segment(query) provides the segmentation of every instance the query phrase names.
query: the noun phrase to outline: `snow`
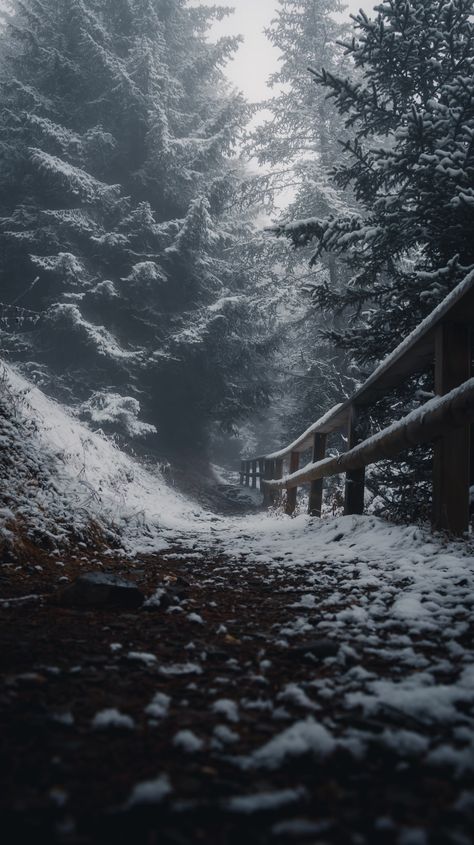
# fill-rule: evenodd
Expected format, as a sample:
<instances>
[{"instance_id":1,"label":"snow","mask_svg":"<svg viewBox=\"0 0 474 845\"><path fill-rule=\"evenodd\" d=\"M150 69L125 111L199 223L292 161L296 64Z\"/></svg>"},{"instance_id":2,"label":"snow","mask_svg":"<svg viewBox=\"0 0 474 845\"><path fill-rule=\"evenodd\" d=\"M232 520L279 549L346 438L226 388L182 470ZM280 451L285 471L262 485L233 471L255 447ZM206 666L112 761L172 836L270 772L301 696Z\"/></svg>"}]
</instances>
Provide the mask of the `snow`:
<instances>
[{"instance_id":1,"label":"snow","mask_svg":"<svg viewBox=\"0 0 474 845\"><path fill-rule=\"evenodd\" d=\"M155 779L142 782L135 785L125 807L130 808L138 805L149 804L158 804L168 795L173 791L167 774L162 774Z\"/></svg>"},{"instance_id":2,"label":"snow","mask_svg":"<svg viewBox=\"0 0 474 845\"><path fill-rule=\"evenodd\" d=\"M345 454L356 458L367 449L383 443L388 436L404 431L410 424L423 422L425 416L429 413L442 410L449 407L453 400L461 400L470 396L474 390L474 378L470 378L459 386L442 396L436 396L421 406L365 440ZM304 483L314 479L316 472L321 478L320 470L328 469L328 475L339 474L334 467L334 463L339 464L332 456L316 462L310 462L299 470L282 477L281 480L273 480L268 482L269 486L276 488L285 487L291 482L294 487L294 482ZM409 442L415 446L416 442L413 436Z\"/></svg>"},{"instance_id":3,"label":"snow","mask_svg":"<svg viewBox=\"0 0 474 845\"><path fill-rule=\"evenodd\" d=\"M324 431L333 418L351 402L363 395L378 379L392 367L394 363L402 358L404 354L426 335L431 332L456 304L470 291L474 288L474 271L471 271L444 299L390 354L386 356L356 392L351 399L337 405L330 409L301 435L287 447L265 456L266 460L274 460L286 458L292 451L301 452L312 447L312 433ZM284 227L288 232L292 226L298 228L304 223L310 224L317 223L316 219L304 221L299 221ZM425 410L429 409L427 404Z\"/></svg>"},{"instance_id":4,"label":"snow","mask_svg":"<svg viewBox=\"0 0 474 845\"><path fill-rule=\"evenodd\" d=\"M5 599L0 599L0 602L3 607L8 607L12 604L19 603L19 604L26 603L31 601L35 602L41 600L42 596L35 594L30 594L32 595L27 595L20 597Z\"/></svg>"},{"instance_id":5,"label":"snow","mask_svg":"<svg viewBox=\"0 0 474 845\"><path fill-rule=\"evenodd\" d=\"M146 708L145 713L155 719L163 719L168 715L171 698L166 694L158 691L154 696L150 704Z\"/></svg>"},{"instance_id":6,"label":"snow","mask_svg":"<svg viewBox=\"0 0 474 845\"><path fill-rule=\"evenodd\" d=\"M84 277L86 272L82 263L78 260L76 256L70 253L59 252L57 255L47 256L39 256L31 255L30 258L33 264L40 270L60 276L66 277L71 285L85 286Z\"/></svg>"},{"instance_id":7,"label":"snow","mask_svg":"<svg viewBox=\"0 0 474 845\"><path fill-rule=\"evenodd\" d=\"M272 770L277 769L289 757L299 757L308 754L312 754L321 759L327 757L336 750L338 743L324 726L315 721L311 716L305 720L297 721L247 757L238 761L243 769L262 768Z\"/></svg>"},{"instance_id":8,"label":"snow","mask_svg":"<svg viewBox=\"0 0 474 845\"><path fill-rule=\"evenodd\" d=\"M264 579L267 589L288 590L288 600L275 620L269 641L259 644L254 665L248 668L245 690L235 686L243 668L235 658L225 663L229 696L219 698L220 681L215 681L207 703L217 723L206 744L206 754L221 755L245 771L264 769L270 773L305 754L323 760L341 749L361 760L369 746L375 745L404 761L415 754L433 768L449 767L454 779L474 769L474 667L473 650L468 638L474 604L474 576L472 540L452 541L423 527L393 525L371 515L315 519L301 514L292 519L275 510L241 517L218 517L187 500L165 482L159 471L146 469L102 435L92 432L7 366L5 383L14 424L0 435L9 439L15 430L21 431L15 443L15 461L0 514L4 536L15 535L14 515L20 511L35 529L45 526L57 549L64 540L57 523L85 531L89 520L114 533L131 559L166 550L184 566L222 587L230 570ZM106 648L152 669L158 687L176 676L195 681L201 690L205 664L199 637L203 630L197 623L188 626L196 637L195 648L182 651L194 660L160 664L153 653L134 650L133 643L111 643ZM308 668L305 677L278 687L254 673L276 649L284 649L290 666L292 645L299 646L297 660ZM269 727L269 739L257 747L235 748L240 736L232 729L243 716L261 715ZM129 802L158 802L172 790L167 778L162 776L134 787ZM159 690L143 708L149 719L164 720L170 711L171 699ZM335 656L325 659L300 650L306 642L323 639L335 644ZM107 726L133 727L133 718L117 711L105 710L94 717ZM24 468L41 461L45 487L25 484ZM211 548L221 563L211 574L202 567ZM225 618L225 624L212 626L226 637L235 620ZM345 718L337 722L330 718L335 702ZM199 740L193 724L185 726Z\"/></svg>"},{"instance_id":9,"label":"snow","mask_svg":"<svg viewBox=\"0 0 474 845\"><path fill-rule=\"evenodd\" d=\"M154 262L150 261L143 261L134 265L131 272L128 277L122 279L132 287L136 287L140 295L140 288L154 286L157 284L166 284L167 278L161 267Z\"/></svg>"},{"instance_id":10,"label":"snow","mask_svg":"<svg viewBox=\"0 0 474 845\"><path fill-rule=\"evenodd\" d=\"M109 199L117 198L120 192L119 186L111 186L96 179L85 171L68 163L62 159L35 148L30 148L30 154L31 162L40 170L46 172L57 180L64 190L68 190L73 197L79 197L91 203L98 198Z\"/></svg>"},{"instance_id":11,"label":"snow","mask_svg":"<svg viewBox=\"0 0 474 845\"><path fill-rule=\"evenodd\" d=\"M334 406L314 423L300 436L292 443L287 447L281 450L265 456L265 460L274 460L286 457L293 451L304 451L305 448L309 448L312 444L312 435L316 432L322 431L327 422L331 420L344 405L341 403Z\"/></svg>"},{"instance_id":12,"label":"snow","mask_svg":"<svg viewBox=\"0 0 474 845\"><path fill-rule=\"evenodd\" d=\"M135 726L135 722L131 717L121 713L115 708L108 708L97 713L92 720L92 728L99 730L106 730L110 728L129 729L133 729Z\"/></svg>"},{"instance_id":13,"label":"snow","mask_svg":"<svg viewBox=\"0 0 474 845\"><path fill-rule=\"evenodd\" d=\"M461 299L474 287L474 271L471 271L448 295L399 345L396 349L385 358L366 381L357 393L361 393L380 376L381 372L386 370L410 348L424 335L435 327L439 322L451 309Z\"/></svg>"},{"instance_id":14,"label":"snow","mask_svg":"<svg viewBox=\"0 0 474 845\"><path fill-rule=\"evenodd\" d=\"M314 711L320 708L311 700L303 689L298 685L294 683L290 683L278 694L277 699L287 703L292 703L304 709Z\"/></svg>"},{"instance_id":15,"label":"snow","mask_svg":"<svg viewBox=\"0 0 474 845\"><path fill-rule=\"evenodd\" d=\"M174 736L173 743L179 749L187 753L196 753L203 750L205 744L203 740L197 737L190 729L180 731Z\"/></svg>"},{"instance_id":16,"label":"snow","mask_svg":"<svg viewBox=\"0 0 474 845\"><path fill-rule=\"evenodd\" d=\"M182 664L170 664L166 666L160 666L159 673L165 676L177 676L193 674L202 674L202 669L199 664L191 662L187 662Z\"/></svg>"},{"instance_id":17,"label":"snow","mask_svg":"<svg viewBox=\"0 0 474 845\"><path fill-rule=\"evenodd\" d=\"M301 787L293 789L283 789L278 791L257 793L253 795L236 796L230 799L226 802L227 809L233 812L248 814L277 809L296 803L307 798L307 793L305 789Z\"/></svg>"},{"instance_id":18,"label":"snow","mask_svg":"<svg viewBox=\"0 0 474 845\"><path fill-rule=\"evenodd\" d=\"M166 595L166 590L162 588L158 588L144 603L144 608L159 608L161 605L163 597Z\"/></svg>"},{"instance_id":19,"label":"snow","mask_svg":"<svg viewBox=\"0 0 474 845\"><path fill-rule=\"evenodd\" d=\"M143 422L138 419L140 412L140 404L138 400L132 397L120 395L112 392L95 392L87 401L80 406L77 412L81 417L88 420L95 426L103 427L107 424L120 427L130 438L141 438L149 434L157 433L155 426Z\"/></svg>"},{"instance_id":20,"label":"snow","mask_svg":"<svg viewBox=\"0 0 474 845\"><path fill-rule=\"evenodd\" d=\"M152 665L157 663L157 659L155 655L145 652L139 652L131 651L127 653L127 658L132 661L144 663L146 665Z\"/></svg>"},{"instance_id":21,"label":"snow","mask_svg":"<svg viewBox=\"0 0 474 845\"><path fill-rule=\"evenodd\" d=\"M295 607L307 609L314 609L317 605L317 601L315 596L311 594L307 594L300 597L299 601L293 604L292 607Z\"/></svg>"},{"instance_id":22,"label":"snow","mask_svg":"<svg viewBox=\"0 0 474 845\"><path fill-rule=\"evenodd\" d=\"M216 725L213 732L215 740L219 743L218 748L222 744L226 745L235 743L239 740L239 736L236 732L232 730L226 725Z\"/></svg>"},{"instance_id":23,"label":"snow","mask_svg":"<svg viewBox=\"0 0 474 845\"><path fill-rule=\"evenodd\" d=\"M457 705L472 702L474 698L474 666L468 666L461 672L457 685L437 684L430 673L418 673L399 682L376 681L367 684L367 693L352 693L347 696L348 705L360 705L366 714L376 713L385 706L396 708L409 715L426 722L443 722L456 720L458 714Z\"/></svg>"},{"instance_id":24,"label":"snow","mask_svg":"<svg viewBox=\"0 0 474 845\"><path fill-rule=\"evenodd\" d=\"M302 837L315 836L327 832L332 826L331 822L315 822L308 819L297 818L277 823L272 828L272 833L277 836L283 837L284 836L294 838L296 841ZM326 840L318 840L317 841L323 842Z\"/></svg>"},{"instance_id":25,"label":"snow","mask_svg":"<svg viewBox=\"0 0 474 845\"><path fill-rule=\"evenodd\" d=\"M45 324L51 324L53 329L59 328L72 336L78 335L86 346L90 345L96 349L98 355L109 360L132 360L141 361L143 353L139 350L127 349L122 347L112 333L102 326L98 326L84 319L79 308L72 303L60 303L52 306L46 314L45 319ZM112 404L118 400L112 398Z\"/></svg>"},{"instance_id":26,"label":"snow","mask_svg":"<svg viewBox=\"0 0 474 845\"><path fill-rule=\"evenodd\" d=\"M429 616L431 615L429 610L426 606L422 604L421 597L413 594L398 598L392 607L392 614L402 619L414 619Z\"/></svg>"},{"instance_id":27,"label":"snow","mask_svg":"<svg viewBox=\"0 0 474 845\"><path fill-rule=\"evenodd\" d=\"M202 625L203 623L204 625L204 621L200 615L194 612L189 614L188 614L186 618L191 622Z\"/></svg>"},{"instance_id":28,"label":"snow","mask_svg":"<svg viewBox=\"0 0 474 845\"><path fill-rule=\"evenodd\" d=\"M469 744L463 748L455 747L448 744L444 744L439 746L428 755L428 762L434 766L450 766L458 776L468 772L474 773L474 740L472 737Z\"/></svg>"},{"instance_id":29,"label":"snow","mask_svg":"<svg viewBox=\"0 0 474 845\"><path fill-rule=\"evenodd\" d=\"M223 716L232 722L236 723L240 720L238 708L236 702L229 699L221 699L214 702L212 706L212 711L218 715Z\"/></svg>"},{"instance_id":30,"label":"snow","mask_svg":"<svg viewBox=\"0 0 474 845\"><path fill-rule=\"evenodd\" d=\"M188 537L193 531L212 540L214 515L194 504L167 485L158 468L150 470L120 451L112 441L99 432L92 432L64 408L46 396L9 365L3 365L3 394L12 415L12 425L5 433L11 448L11 439L18 430L20 455L8 487L11 498L3 509L0 521L0 533L7 536L14 513L27 513L32 530L44 532L45 526L51 541L59 545L67 529L81 533L93 522L113 532L129 553L137 554L164 550L181 535ZM48 473L50 484L39 491L33 479L32 485L35 496L27 495L27 482L24 478L25 464L42 461L41 474ZM21 435L20 423L24 425L28 435Z\"/></svg>"}]
</instances>

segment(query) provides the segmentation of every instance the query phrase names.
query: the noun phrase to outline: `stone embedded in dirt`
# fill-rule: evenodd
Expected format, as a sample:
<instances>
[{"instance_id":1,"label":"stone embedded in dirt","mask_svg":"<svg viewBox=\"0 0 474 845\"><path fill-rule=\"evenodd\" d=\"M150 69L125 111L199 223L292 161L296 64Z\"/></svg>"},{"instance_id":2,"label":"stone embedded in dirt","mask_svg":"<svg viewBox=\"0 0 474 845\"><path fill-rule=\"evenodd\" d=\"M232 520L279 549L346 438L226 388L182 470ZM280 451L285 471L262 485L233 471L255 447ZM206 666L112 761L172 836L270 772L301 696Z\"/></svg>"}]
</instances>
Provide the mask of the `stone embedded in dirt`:
<instances>
[{"instance_id":1,"label":"stone embedded in dirt","mask_svg":"<svg viewBox=\"0 0 474 845\"><path fill-rule=\"evenodd\" d=\"M226 649L212 648L207 649L207 656L208 660L212 661L227 660L229 657L229 653Z\"/></svg>"},{"instance_id":2,"label":"stone embedded in dirt","mask_svg":"<svg viewBox=\"0 0 474 845\"><path fill-rule=\"evenodd\" d=\"M25 672L25 673L17 675L7 679L7 683L9 682L15 685L19 684L27 686L41 686L47 684L47 678L42 674L35 672Z\"/></svg>"},{"instance_id":3,"label":"stone embedded in dirt","mask_svg":"<svg viewBox=\"0 0 474 845\"><path fill-rule=\"evenodd\" d=\"M114 575L97 572L83 574L78 577L74 583L64 589L58 594L57 603L65 607L74 607L86 609L99 608L116 608L131 609L140 607L144 600L144 595L134 583Z\"/></svg>"},{"instance_id":4,"label":"stone embedded in dirt","mask_svg":"<svg viewBox=\"0 0 474 845\"><path fill-rule=\"evenodd\" d=\"M338 654L340 646L336 641L328 639L322 638L321 639L308 641L297 645L292 648L292 651L303 655L308 653L315 657L322 659L334 657Z\"/></svg>"}]
</instances>

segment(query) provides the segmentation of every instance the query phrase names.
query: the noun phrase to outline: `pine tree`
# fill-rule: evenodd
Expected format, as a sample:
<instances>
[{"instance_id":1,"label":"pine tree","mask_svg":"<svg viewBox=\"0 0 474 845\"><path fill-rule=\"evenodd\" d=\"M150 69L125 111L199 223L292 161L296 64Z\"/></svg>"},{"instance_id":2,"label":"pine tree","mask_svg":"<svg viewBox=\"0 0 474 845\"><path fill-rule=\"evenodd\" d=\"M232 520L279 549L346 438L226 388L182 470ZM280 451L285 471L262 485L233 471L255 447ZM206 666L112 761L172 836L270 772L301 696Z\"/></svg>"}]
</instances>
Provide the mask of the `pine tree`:
<instances>
[{"instance_id":1,"label":"pine tree","mask_svg":"<svg viewBox=\"0 0 474 845\"><path fill-rule=\"evenodd\" d=\"M342 292L320 285L315 291L317 300L324 308L347 307L364 316L352 329L333 337L362 363L377 361L420 321L474 265L474 243L472 237L474 206L474 105L472 97L472 79L474 64L473 0L415 0L389 0L377 7L373 20L361 12L355 19L355 36L345 49L362 75L358 83L324 69L314 71L314 77L344 117L351 136L345 144L346 160L335 168L335 181L340 187L351 186L363 211L310 219L285 231L294 242L320 241L314 260L324 253L344 256L352 270L349 282Z\"/></svg>"},{"instance_id":2,"label":"pine tree","mask_svg":"<svg viewBox=\"0 0 474 845\"><path fill-rule=\"evenodd\" d=\"M158 429L163 443L186 436L188 443L203 440L210 419L229 426L266 394L262 367L258 364L260 341L249 318L247 278L234 272L224 253L238 236L229 208L242 177L241 166L232 155L248 110L241 96L228 88L222 69L236 47L237 39L225 38L214 44L205 39L210 23L227 12L217 7L189 9L184 0L18 0L1 41L1 103L6 119L0 136L1 230L4 249L1 259L2 300L44 313L36 332L11 341L11 354L23 360L25 368L42 374L43 385L79 407L88 419L97 407L104 418L107 407L126 436ZM130 419L141 408L144 422L133 426ZM243 381L249 369L255 374L247 386Z\"/></svg>"},{"instance_id":3,"label":"pine tree","mask_svg":"<svg viewBox=\"0 0 474 845\"><path fill-rule=\"evenodd\" d=\"M357 81L326 68L313 70L314 79L344 119L349 136L344 145L345 160L337 163L333 173L338 188L352 188L360 210L321 216L316 206L312 217L279 228L295 245L319 242L311 261L315 265L323 254L344 258L350 271L347 283L341 290L324 279L312 289L316 304L327 314L344 311L350 318L342 330L333 326L325 335L359 363L362 377L428 314L474 265L474 105L473 96L474 47L473 0L387 0L376 7L374 18L360 12L354 19L354 37L346 43L346 54L356 67ZM427 515L426 487L419 481L431 471L427 452L410 456L400 472L385 468L372 474L372 488L378 494L381 510L387 508L392 516L406 515L408 502L413 516L413 499L418 496L418 514ZM431 374L422 378L416 377L372 411L372 426L382 426L416 406L432 387Z\"/></svg>"},{"instance_id":4,"label":"pine tree","mask_svg":"<svg viewBox=\"0 0 474 845\"><path fill-rule=\"evenodd\" d=\"M287 222L304 219L309 215L326 215L357 208L351 193L335 186L330 177L331 168L341 157L340 141L345 137L344 122L337 110L326 98L325 93L313 84L308 66L324 64L334 73L343 72L347 65L343 49L338 43L348 33L348 25L342 21L340 14L344 7L340 0L279 0L275 17L267 31L267 37L279 53L279 67L269 81L275 93L261 105L265 118L249 135L248 150L256 156L265 173L254 181L254 195L263 190L271 212ZM335 351L321 336L320 329L326 322L311 302L311 290L322 277L329 286L339 289L344 279L344 267L331 256L322 255L311 270L306 266L313 252L300 246L299 252L279 250L274 262L280 264L280 273L276 280L276 298L284 292L285 308L280 309L281 331L285 338L283 356L278 359L284 379L279 378L283 400L279 401L277 412L285 421L282 436L292 438L311 423L343 394L351 392L354 383L345 354ZM287 203L282 215L279 209L283 202ZM337 318L331 318L331 325L339 322Z\"/></svg>"}]
</instances>

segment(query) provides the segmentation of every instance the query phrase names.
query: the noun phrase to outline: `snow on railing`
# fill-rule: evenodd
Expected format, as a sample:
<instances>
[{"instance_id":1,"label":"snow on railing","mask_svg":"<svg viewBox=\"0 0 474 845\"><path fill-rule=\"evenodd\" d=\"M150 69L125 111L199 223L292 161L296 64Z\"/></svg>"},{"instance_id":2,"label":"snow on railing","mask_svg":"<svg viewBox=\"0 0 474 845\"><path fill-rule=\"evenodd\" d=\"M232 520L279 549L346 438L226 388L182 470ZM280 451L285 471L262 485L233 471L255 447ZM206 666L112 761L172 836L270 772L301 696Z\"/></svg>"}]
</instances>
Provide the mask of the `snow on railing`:
<instances>
[{"instance_id":1,"label":"snow on railing","mask_svg":"<svg viewBox=\"0 0 474 845\"><path fill-rule=\"evenodd\" d=\"M259 480L266 505L274 504L279 491L287 490L286 512L291 515L296 508L297 486L310 483L309 511L311 515L321 516L324 477L346 473L345 498L345 513L362 514L364 507L365 467L382 459L394 457L407 448L420 444L434 442L433 502L433 525L462 535L469 526L470 450L470 425L474 420L474 381L471 377L471 326L474 322L474 272L471 272L397 348L385 358L354 395L331 409L288 446L265 456L241 463L240 483L256 487ZM364 409L410 375L434 365L436 398L364 441L360 422ZM348 451L337 457L326 457L327 434L342 429L348 430ZM299 467L301 454L312 449L312 458L303 468ZM288 465L284 474L285 460Z\"/></svg>"}]
</instances>

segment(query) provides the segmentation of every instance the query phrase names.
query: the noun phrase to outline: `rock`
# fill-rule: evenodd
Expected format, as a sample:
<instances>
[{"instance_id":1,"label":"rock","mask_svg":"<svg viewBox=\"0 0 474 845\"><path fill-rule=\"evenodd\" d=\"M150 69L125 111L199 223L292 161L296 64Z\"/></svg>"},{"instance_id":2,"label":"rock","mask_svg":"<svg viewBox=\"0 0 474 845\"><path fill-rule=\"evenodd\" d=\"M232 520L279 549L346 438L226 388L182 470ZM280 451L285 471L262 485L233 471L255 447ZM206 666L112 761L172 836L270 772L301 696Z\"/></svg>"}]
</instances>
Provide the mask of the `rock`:
<instances>
[{"instance_id":1,"label":"rock","mask_svg":"<svg viewBox=\"0 0 474 845\"><path fill-rule=\"evenodd\" d=\"M99 608L116 608L131 609L141 607L145 597L134 583L114 575L98 572L84 574L78 577L73 584L65 588L58 594L57 603L64 607L74 607L86 609Z\"/></svg>"},{"instance_id":2,"label":"rock","mask_svg":"<svg viewBox=\"0 0 474 845\"><path fill-rule=\"evenodd\" d=\"M42 674L35 672L25 672L25 673L14 676L12 680L14 684L29 686L44 686L47 682L47 678Z\"/></svg>"},{"instance_id":3,"label":"rock","mask_svg":"<svg viewBox=\"0 0 474 845\"><path fill-rule=\"evenodd\" d=\"M334 657L338 654L340 646L336 641L323 638L320 639L308 641L295 646L291 649L292 651L300 654L304 654L308 653L315 657L322 659Z\"/></svg>"},{"instance_id":4,"label":"rock","mask_svg":"<svg viewBox=\"0 0 474 845\"><path fill-rule=\"evenodd\" d=\"M210 661L221 661L229 659L229 653L226 649L212 648L207 649L207 656Z\"/></svg>"}]
</instances>

